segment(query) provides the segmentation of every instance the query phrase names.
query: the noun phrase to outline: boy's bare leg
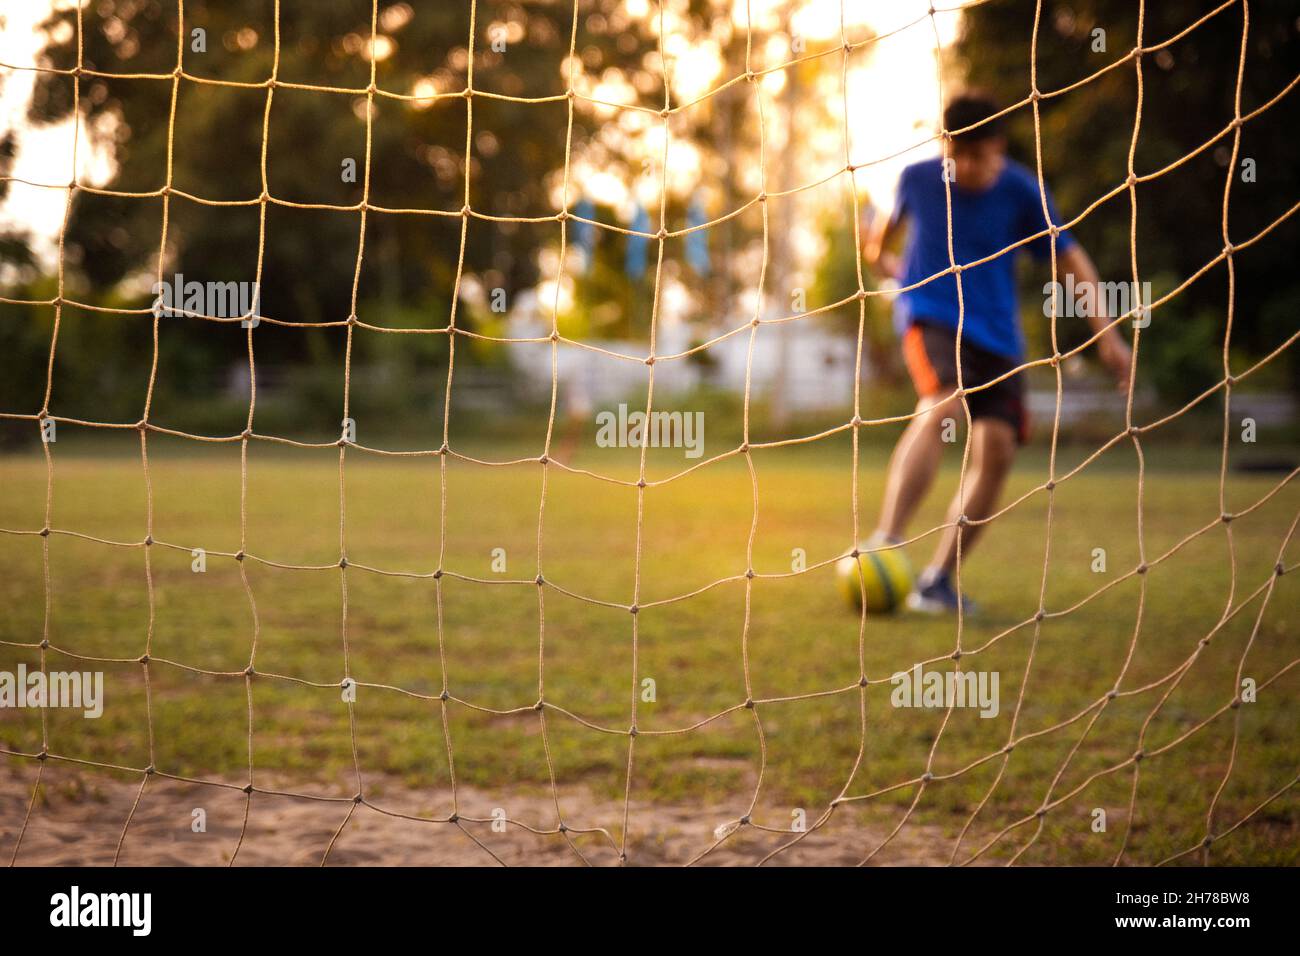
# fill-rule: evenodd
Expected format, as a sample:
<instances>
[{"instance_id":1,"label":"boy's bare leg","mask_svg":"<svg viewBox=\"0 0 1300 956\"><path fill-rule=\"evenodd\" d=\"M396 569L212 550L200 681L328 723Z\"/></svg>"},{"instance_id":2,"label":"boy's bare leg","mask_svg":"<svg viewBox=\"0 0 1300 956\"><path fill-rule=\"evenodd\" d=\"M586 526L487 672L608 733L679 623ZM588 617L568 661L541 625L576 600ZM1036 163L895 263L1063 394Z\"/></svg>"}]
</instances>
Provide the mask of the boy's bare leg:
<instances>
[{"instance_id":1,"label":"boy's bare leg","mask_svg":"<svg viewBox=\"0 0 1300 956\"><path fill-rule=\"evenodd\" d=\"M1017 449L1015 428L1001 419L982 418L973 422L971 433L971 458L962 487L954 497L947 516L949 526L943 530L931 566L951 574L957 562L957 519L964 514L970 522L983 520L994 512ZM962 534L963 558L986 526L968 524Z\"/></svg>"},{"instance_id":2,"label":"boy's bare leg","mask_svg":"<svg viewBox=\"0 0 1300 956\"><path fill-rule=\"evenodd\" d=\"M959 401L938 396L921 397L916 407L917 417L913 418L898 441L891 456L878 531L891 540L902 539L910 520L931 486L942 456L943 447L942 434L944 419L950 417L960 421L962 414Z\"/></svg>"}]
</instances>

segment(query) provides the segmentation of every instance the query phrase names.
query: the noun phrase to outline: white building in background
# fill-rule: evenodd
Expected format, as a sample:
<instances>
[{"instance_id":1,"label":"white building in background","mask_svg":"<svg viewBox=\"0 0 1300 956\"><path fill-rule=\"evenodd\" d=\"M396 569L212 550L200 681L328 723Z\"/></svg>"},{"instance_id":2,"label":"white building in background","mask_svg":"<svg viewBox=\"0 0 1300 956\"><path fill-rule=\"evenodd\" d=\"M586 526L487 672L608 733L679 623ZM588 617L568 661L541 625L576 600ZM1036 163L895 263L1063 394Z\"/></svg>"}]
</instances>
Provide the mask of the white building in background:
<instances>
[{"instance_id":1,"label":"white building in background","mask_svg":"<svg viewBox=\"0 0 1300 956\"><path fill-rule=\"evenodd\" d=\"M754 402L769 399L778 380L784 376L786 408L792 413L842 412L851 415L855 361L855 339L817 326L814 316L796 321L759 327L752 355L751 394ZM709 346L703 362L691 357L659 361L654 367L656 396L666 397L706 386L743 396L750 353L749 316L734 316L705 333L674 316L666 315L657 332L656 355L676 355L734 329L741 330ZM645 341L587 339L584 344L629 357L627 361L584 348L561 344L557 354L561 414L580 414L646 395L649 368L641 361L648 353ZM510 364L530 393L549 394L552 373L550 349L507 348ZM506 336L525 338L549 336L550 322L522 303L508 320ZM870 375L864 361L864 377Z\"/></svg>"}]
</instances>

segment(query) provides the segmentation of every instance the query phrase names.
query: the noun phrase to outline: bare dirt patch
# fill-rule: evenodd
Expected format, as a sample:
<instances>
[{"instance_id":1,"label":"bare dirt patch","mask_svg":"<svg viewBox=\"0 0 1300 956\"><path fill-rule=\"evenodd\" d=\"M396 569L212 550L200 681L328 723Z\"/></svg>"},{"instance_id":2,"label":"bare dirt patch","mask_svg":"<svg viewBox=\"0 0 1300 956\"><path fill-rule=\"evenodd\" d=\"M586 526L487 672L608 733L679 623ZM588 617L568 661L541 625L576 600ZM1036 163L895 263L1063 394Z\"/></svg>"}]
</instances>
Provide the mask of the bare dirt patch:
<instances>
[{"instance_id":1,"label":"bare dirt patch","mask_svg":"<svg viewBox=\"0 0 1300 956\"><path fill-rule=\"evenodd\" d=\"M464 818L491 818L495 808L506 807L510 820L543 830L556 829L555 799L547 792L515 793L506 798L467 787L459 788L458 823L429 822L451 814L450 792L421 792L387 779L366 802L355 806L347 793L321 787L311 792L328 800L257 792L249 799L240 789L199 785L152 775L141 795L140 777L51 761L44 770L40 790L15 860L20 866L112 865L121 839L120 865L227 866L234 855L236 865L317 865L324 859L331 840L343 828L328 855L328 865L617 865L623 814L623 801L598 798L582 787L561 787L558 801L570 833L537 833L513 823L504 829ZM744 806L670 805L633 800L629 811L628 865L682 865L697 859L715 843L714 828L738 817ZM858 804L846 804L823 826L771 860L771 865L857 865L886 838L897 821L870 821ZM27 760L0 763L0 862L9 863L32 798L38 765ZM951 843L934 828L910 823L871 860L871 864L936 865L946 863ZM793 837L744 826L700 860L704 865L754 865ZM193 832L196 808L205 811L206 832ZM277 789L270 776L258 775L258 788ZM789 826L788 820L757 820L772 827ZM575 832L600 826L606 833ZM807 811L810 824L821 808ZM394 812L426 819L407 819Z\"/></svg>"}]
</instances>

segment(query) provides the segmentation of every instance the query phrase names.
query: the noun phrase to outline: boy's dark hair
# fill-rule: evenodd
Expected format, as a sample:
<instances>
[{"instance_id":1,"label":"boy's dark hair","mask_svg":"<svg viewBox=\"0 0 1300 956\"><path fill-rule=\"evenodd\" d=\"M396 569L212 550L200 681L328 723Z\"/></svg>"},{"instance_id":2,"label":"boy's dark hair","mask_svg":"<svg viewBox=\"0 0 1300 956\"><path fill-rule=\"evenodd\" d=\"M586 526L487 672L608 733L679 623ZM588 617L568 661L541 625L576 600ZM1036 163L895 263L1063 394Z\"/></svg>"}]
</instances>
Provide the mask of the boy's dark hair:
<instances>
[{"instance_id":1,"label":"boy's dark hair","mask_svg":"<svg viewBox=\"0 0 1300 956\"><path fill-rule=\"evenodd\" d=\"M954 133L978 123L982 124L952 137L954 142L968 143L986 140L1003 135L1001 118L989 119L999 112L998 106L990 96L982 92L973 91L958 95L951 99L944 110L943 119L945 129Z\"/></svg>"}]
</instances>

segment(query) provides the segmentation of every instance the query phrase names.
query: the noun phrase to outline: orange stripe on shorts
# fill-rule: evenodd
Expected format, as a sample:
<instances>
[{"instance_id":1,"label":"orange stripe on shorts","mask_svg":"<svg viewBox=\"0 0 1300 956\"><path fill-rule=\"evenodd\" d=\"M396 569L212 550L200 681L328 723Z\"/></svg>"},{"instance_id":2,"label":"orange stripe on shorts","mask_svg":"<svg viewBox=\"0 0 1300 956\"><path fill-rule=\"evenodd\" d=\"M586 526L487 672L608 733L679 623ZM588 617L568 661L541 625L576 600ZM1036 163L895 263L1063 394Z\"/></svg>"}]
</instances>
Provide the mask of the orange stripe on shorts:
<instances>
[{"instance_id":1,"label":"orange stripe on shorts","mask_svg":"<svg viewBox=\"0 0 1300 956\"><path fill-rule=\"evenodd\" d=\"M942 387L938 376L926 353L922 329L916 325L910 325L903 337L903 356L911 378L919 396L926 397L939 393Z\"/></svg>"}]
</instances>

